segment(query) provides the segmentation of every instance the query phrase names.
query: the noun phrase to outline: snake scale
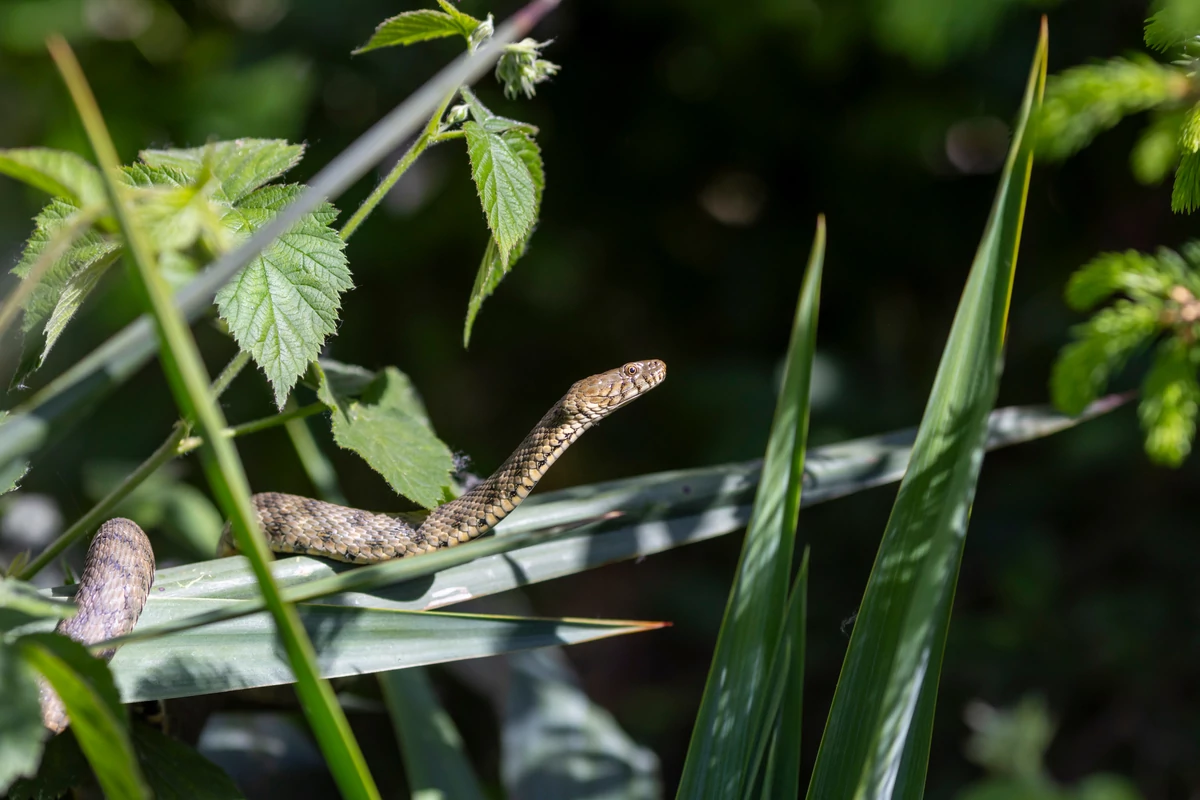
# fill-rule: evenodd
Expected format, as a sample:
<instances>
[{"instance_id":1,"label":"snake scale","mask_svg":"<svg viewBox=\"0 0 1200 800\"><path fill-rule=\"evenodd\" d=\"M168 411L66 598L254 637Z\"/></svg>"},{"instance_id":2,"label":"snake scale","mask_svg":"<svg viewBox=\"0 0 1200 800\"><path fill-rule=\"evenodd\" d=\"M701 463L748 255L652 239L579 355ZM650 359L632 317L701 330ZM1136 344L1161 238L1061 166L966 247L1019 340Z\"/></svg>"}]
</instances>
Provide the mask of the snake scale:
<instances>
[{"instance_id":1,"label":"snake scale","mask_svg":"<svg viewBox=\"0 0 1200 800\"><path fill-rule=\"evenodd\" d=\"M396 518L298 496L271 492L253 495L259 524L273 552L314 555L360 565L417 555L466 542L485 534L526 498L553 463L590 427L659 384L666 376L666 364L658 359L633 362L579 381L544 415L505 462L488 478L458 498L435 508L417 528ZM103 524L91 542L76 593L77 615L60 623L55 630L88 645L131 632L146 602L156 567L150 543L142 529L129 519L115 518ZM55 733L70 724L61 702L48 685L41 684L43 723ZM218 545L218 556L234 554L235 548L228 524ZM113 649L98 654L111 659Z\"/></svg>"}]
</instances>

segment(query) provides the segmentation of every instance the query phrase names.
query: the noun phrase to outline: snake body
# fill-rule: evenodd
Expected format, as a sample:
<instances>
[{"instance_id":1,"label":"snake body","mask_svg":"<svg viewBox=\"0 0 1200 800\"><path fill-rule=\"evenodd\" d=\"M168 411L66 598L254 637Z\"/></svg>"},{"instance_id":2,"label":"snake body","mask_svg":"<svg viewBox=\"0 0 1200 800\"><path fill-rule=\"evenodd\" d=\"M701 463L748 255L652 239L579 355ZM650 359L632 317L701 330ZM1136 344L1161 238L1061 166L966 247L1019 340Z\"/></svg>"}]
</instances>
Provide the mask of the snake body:
<instances>
[{"instance_id":1,"label":"snake body","mask_svg":"<svg viewBox=\"0 0 1200 800\"><path fill-rule=\"evenodd\" d=\"M562 453L590 427L659 384L666 376L666 365L660 360L636 361L577 382L540 420L505 462L491 476L457 499L436 507L418 527L398 518L293 495L269 492L252 496L259 523L273 552L315 555L349 563L365 564L418 555L469 541L486 533L521 503ZM55 630L88 645L131 632L148 597L155 566L151 546L142 529L130 520L117 518L103 524L91 543L76 595L78 613ZM54 732L62 731L68 722L61 703L48 686L42 685L43 722ZM218 545L218 556L237 552L228 524ZM114 651L105 651L100 657L110 658Z\"/></svg>"}]
</instances>

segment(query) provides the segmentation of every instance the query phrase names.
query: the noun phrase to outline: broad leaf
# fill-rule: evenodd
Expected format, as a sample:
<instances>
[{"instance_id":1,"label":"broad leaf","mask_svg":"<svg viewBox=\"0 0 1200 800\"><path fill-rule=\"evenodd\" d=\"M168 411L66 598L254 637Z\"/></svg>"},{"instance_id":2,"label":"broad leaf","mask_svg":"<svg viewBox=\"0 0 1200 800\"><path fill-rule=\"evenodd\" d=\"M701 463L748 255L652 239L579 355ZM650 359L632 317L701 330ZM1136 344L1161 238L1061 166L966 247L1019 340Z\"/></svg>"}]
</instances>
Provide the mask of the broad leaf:
<instances>
[{"instance_id":1,"label":"broad leaf","mask_svg":"<svg viewBox=\"0 0 1200 800\"><path fill-rule=\"evenodd\" d=\"M479 21L452 8L450 13L428 9L421 9L402 13L379 24L368 42L352 52L358 54L384 47L413 44L418 42L458 35L463 36L469 43L471 34L478 25Z\"/></svg>"},{"instance_id":2,"label":"broad leaf","mask_svg":"<svg viewBox=\"0 0 1200 800\"><path fill-rule=\"evenodd\" d=\"M469 121L463 124L472 168L472 174L489 227L495 239L502 263L507 263L510 253L530 232L536 219L537 203L537 191L533 176L526 163L499 134L490 132L477 122Z\"/></svg>"},{"instance_id":3,"label":"broad leaf","mask_svg":"<svg viewBox=\"0 0 1200 800\"><path fill-rule=\"evenodd\" d=\"M490 238L480 265L470 297L464 329L464 347L468 346L475 319L484 301L489 297L528 247L528 234L516 244L506 260L502 256L495 235ZM539 147L529 134L521 129L508 127L500 134L503 141L528 169L534 185L534 221L539 214L545 185L544 165ZM503 118L491 117L484 124L484 128L493 129L493 123ZM514 122L505 119L505 123Z\"/></svg>"},{"instance_id":4,"label":"broad leaf","mask_svg":"<svg viewBox=\"0 0 1200 800\"><path fill-rule=\"evenodd\" d=\"M0 640L0 698L3 698L4 711L0 718L0 793L4 793L18 777L32 775L36 770L42 751L43 725L38 696L38 687L35 672L25 661L17 647Z\"/></svg>"},{"instance_id":5,"label":"broad leaf","mask_svg":"<svg viewBox=\"0 0 1200 800\"><path fill-rule=\"evenodd\" d=\"M98 169L84 158L71 152L42 148L26 148L20 149L0 150L0 172L22 181L57 198L63 199L77 207L83 207L107 203L103 184Z\"/></svg>"},{"instance_id":6,"label":"broad leaf","mask_svg":"<svg viewBox=\"0 0 1200 800\"><path fill-rule=\"evenodd\" d=\"M784 373L752 512L690 744L677 796L681 798L733 798L749 792L755 780L754 761L756 739L771 714L769 672L783 634L804 471L812 365L815 349L817 314L824 255L825 229L823 216L818 224L797 307L784 366Z\"/></svg>"},{"instance_id":7,"label":"broad leaf","mask_svg":"<svg viewBox=\"0 0 1200 800\"><path fill-rule=\"evenodd\" d=\"M223 199L235 205L252 191L278 178L295 166L303 156L305 145L291 144L284 140L247 138L213 143L204 147L186 149L144 150L139 155L142 162L153 167L173 167L194 181L204 172L210 172L219 182Z\"/></svg>"},{"instance_id":8,"label":"broad leaf","mask_svg":"<svg viewBox=\"0 0 1200 800\"><path fill-rule=\"evenodd\" d=\"M938 683L954 593L972 502L986 444L988 416L998 389L1006 324L1032 158L1025 125L1040 100L1045 80L1047 36L1043 26L1008 157L993 206L962 296L911 456L856 619L808 790L808 798L919 798L923 795Z\"/></svg>"},{"instance_id":9,"label":"broad leaf","mask_svg":"<svg viewBox=\"0 0 1200 800\"><path fill-rule=\"evenodd\" d=\"M386 671L379 676L380 686L390 714L403 759L409 792L412 797L438 797L447 800L482 800L485 796L463 747L463 742L453 721L439 702L425 668Z\"/></svg>"},{"instance_id":10,"label":"broad leaf","mask_svg":"<svg viewBox=\"0 0 1200 800\"><path fill-rule=\"evenodd\" d=\"M320 399L331 408L334 439L342 447L353 450L383 477L396 492L427 508L432 508L444 499L454 465L453 455L447 446L436 437L429 425L424 409L407 376L392 366L381 372L357 395L341 394L322 368L318 367L320 384L318 392Z\"/></svg>"},{"instance_id":11,"label":"broad leaf","mask_svg":"<svg viewBox=\"0 0 1200 800\"><path fill-rule=\"evenodd\" d=\"M542 619L414 612L304 603L296 606L314 644L321 676L328 678L365 674L460 659L479 657L554 644L570 644L659 628L661 623L602 620ZM287 659L278 649L269 615L261 613L240 619L197 628L150 641L129 643L120 649L110 665L124 702L172 698L293 682ZM231 601L200 599L176 599L147 604L140 624L154 626L217 609Z\"/></svg>"},{"instance_id":12,"label":"broad leaf","mask_svg":"<svg viewBox=\"0 0 1200 800\"><path fill-rule=\"evenodd\" d=\"M28 662L39 671L61 699L70 717L71 727L101 786L109 797L136 798L151 797L133 752L122 707L106 665L88 654L85 648L77 642L55 634L31 634L20 639L21 650Z\"/></svg>"},{"instance_id":13,"label":"broad leaf","mask_svg":"<svg viewBox=\"0 0 1200 800\"><path fill-rule=\"evenodd\" d=\"M22 330L25 335L22 358L12 382L14 386L21 384L28 375L40 367L61 334L94 286L115 259L120 247L119 241L108 235L91 230L81 233L74 230L76 215L81 213L79 207L65 200L54 199L35 217L35 228L18 263L11 271L23 279L28 276L35 263L48 248L60 248L66 244L65 250L44 275L25 303ZM68 244L59 240L63 236L75 238Z\"/></svg>"},{"instance_id":14,"label":"broad leaf","mask_svg":"<svg viewBox=\"0 0 1200 800\"><path fill-rule=\"evenodd\" d=\"M218 310L241 348L251 354L273 384L277 407L282 408L291 389L319 353L327 336L335 330L341 294L352 286L342 238L329 226L337 214L327 203L318 212L303 218L263 251L229 284L216 294ZM272 220L301 190L296 186L270 186L253 192L226 216L226 224L242 239Z\"/></svg>"}]
</instances>

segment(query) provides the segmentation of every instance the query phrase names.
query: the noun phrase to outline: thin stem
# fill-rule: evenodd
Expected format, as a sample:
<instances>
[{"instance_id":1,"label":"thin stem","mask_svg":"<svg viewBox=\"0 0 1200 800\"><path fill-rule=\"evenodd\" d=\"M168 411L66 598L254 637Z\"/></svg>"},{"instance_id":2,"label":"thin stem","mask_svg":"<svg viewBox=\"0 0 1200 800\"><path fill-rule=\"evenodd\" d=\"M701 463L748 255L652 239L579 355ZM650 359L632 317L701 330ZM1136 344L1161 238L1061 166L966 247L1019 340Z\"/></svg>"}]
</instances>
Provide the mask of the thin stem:
<instances>
[{"instance_id":1,"label":"thin stem","mask_svg":"<svg viewBox=\"0 0 1200 800\"><path fill-rule=\"evenodd\" d=\"M238 352L219 375L212 384L211 389L213 396L218 398L222 396L232 382L249 362L250 356L246 351L239 350Z\"/></svg>"},{"instance_id":2,"label":"thin stem","mask_svg":"<svg viewBox=\"0 0 1200 800\"><path fill-rule=\"evenodd\" d=\"M110 515L116 506L162 466L181 454L180 444L186 437L189 428L182 422L177 422L168 437L154 452L92 508L79 518L21 571L18 577L24 580L29 580L74 542L82 537Z\"/></svg>"},{"instance_id":3,"label":"thin stem","mask_svg":"<svg viewBox=\"0 0 1200 800\"><path fill-rule=\"evenodd\" d=\"M456 139L465 138L465 131L461 130L446 131L438 134L432 139L431 144L435 144Z\"/></svg>"},{"instance_id":4,"label":"thin stem","mask_svg":"<svg viewBox=\"0 0 1200 800\"><path fill-rule=\"evenodd\" d=\"M92 92L70 47L59 37L53 37L47 44L68 88L98 160L110 204L125 238L127 255L132 263L158 330L163 367L184 418L195 419L208 444L201 451L201 459L214 494L229 518L239 548L248 558L295 676L302 706L343 797L372 800L380 798L361 752L330 685L318 673L314 648L293 606L284 602L268 565L271 555L259 530L246 476L236 451L229 439L219 434L227 427L220 406L211 392L198 347L155 262L153 251L142 229L134 223L115 177L119 168L117 155Z\"/></svg>"},{"instance_id":5,"label":"thin stem","mask_svg":"<svg viewBox=\"0 0 1200 800\"><path fill-rule=\"evenodd\" d=\"M228 438L241 436L257 432L281 425L326 411L328 406L321 402L317 402L298 408L291 408L281 413L237 425L226 429L222 434Z\"/></svg>"},{"instance_id":6,"label":"thin stem","mask_svg":"<svg viewBox=\"0 0 1200 800\"><path fill-rule=\"evenodd\" d=\"M438 139L441 120L447 108L459 91L457 88L447 95L435 111L421 133L385 178L372 192L351 217L339 233L343 239L348 239L379 204L399 179L425 150Z\"/></svg>"}]
</instances>

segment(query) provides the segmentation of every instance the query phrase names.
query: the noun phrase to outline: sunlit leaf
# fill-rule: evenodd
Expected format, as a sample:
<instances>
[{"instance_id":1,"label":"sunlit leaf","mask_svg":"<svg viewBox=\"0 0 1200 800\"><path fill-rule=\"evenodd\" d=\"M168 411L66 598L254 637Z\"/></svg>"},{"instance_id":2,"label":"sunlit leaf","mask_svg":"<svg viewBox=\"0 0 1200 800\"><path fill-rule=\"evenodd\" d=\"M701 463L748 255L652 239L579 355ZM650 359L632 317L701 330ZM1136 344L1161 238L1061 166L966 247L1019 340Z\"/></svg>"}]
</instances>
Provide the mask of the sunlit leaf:
<instances>
[{"instance_id":1,"label":"sunlit leaf","mask_svg":"<svg viewBox=\"0 0 1200 800\"><path fill-rule=\"evenodd\" d=\"M419 9L405 12L390 18L379 24L368 42L353 52L357 54L384 47L412 44L433 39L459 35L470 42L470 36L480 22L462 12L450 13L428 9Z\"/></svg>"},{"instance_id":2,"label":"sunlit leaf","mask_svg":"<svg viewBox=\"0 0 1200 800\"><path fill-rule=\"evenodd\" d=\"M84 207L107 202L100 174L94 165L75 153L45 148L24 148L18 149L0 150L0 174L6 174L47 193L56 198L60 198L77 207Z\"/></svg>"},{"instance_id":3,"label":"sunlit leaf","mask_svg":"<svg viewBox=\"0 0 1200 800\"><path fill-rule=\"evenodd\" d=\"M510 253L530 232L536 219L537 203L537 192L534 179L524 159L514 151L501 135L490 132L477 122L469 121L463 124L472 168L472 174L489 227L495 239L502 263L507 262Z\"/></svg>"}]
</instances>

